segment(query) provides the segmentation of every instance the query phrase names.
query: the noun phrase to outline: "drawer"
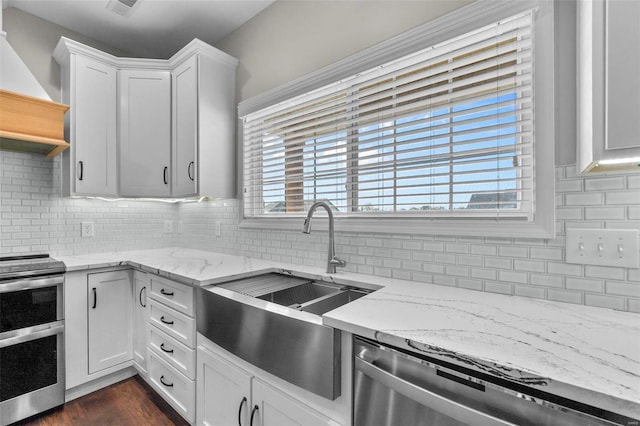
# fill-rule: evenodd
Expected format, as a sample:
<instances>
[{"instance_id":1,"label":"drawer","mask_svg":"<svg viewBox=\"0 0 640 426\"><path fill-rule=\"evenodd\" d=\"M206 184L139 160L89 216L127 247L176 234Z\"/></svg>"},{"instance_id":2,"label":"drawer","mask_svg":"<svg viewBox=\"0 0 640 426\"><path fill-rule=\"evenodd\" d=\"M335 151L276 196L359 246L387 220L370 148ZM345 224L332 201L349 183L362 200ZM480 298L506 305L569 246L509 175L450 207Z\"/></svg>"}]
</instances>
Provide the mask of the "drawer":
<instances>
[{"instance_id":1,"label":"drawer","mask_svg":"<svg viewBox=\"0 0 640 426\"><path fill-rule=\"evenodd\" d=\"M155 350L156 354L181 373L193 380L195 379L195 369L196 353L194 349L189 348L155 327L150 327L150 336L149 345L151 349Z\"/></svg>"},{"instance_id":2,"label":"drawer","mask_svg":"<svg viewBox=\"0 0 640 426\"><path fill-rule=\"evenodd\" d=\"M190 286L182 284L157 276L151 275L150 282L151 289L150 294L151 297L169 306L178 311L190 316L194 316L194 288Z\"/></svg>"},{"instance_id":3,"label":"drawer","mask_svg":"<svg viewBox=\"0 0 640 426\"><path fill-rule=\"evenodd\" d=\"M195 344L195 322L194 318L189 317L166 306L152 299L149 302L149 319L150 323L189 348L194 348Z\"/></svg>"},{"instance_id":4,"label":"drawer","mask_svg":"<svg viewBox=\"0 0 640 426\"><path fill-rule=\"evenodd\" d=\"M158 356L153 350L148 350L149 368L149 379L155 390L181 415L189 422L193 425L195 418L195 381L189 379L178 372L172 367Z\"/></svg>"}]
</instances>

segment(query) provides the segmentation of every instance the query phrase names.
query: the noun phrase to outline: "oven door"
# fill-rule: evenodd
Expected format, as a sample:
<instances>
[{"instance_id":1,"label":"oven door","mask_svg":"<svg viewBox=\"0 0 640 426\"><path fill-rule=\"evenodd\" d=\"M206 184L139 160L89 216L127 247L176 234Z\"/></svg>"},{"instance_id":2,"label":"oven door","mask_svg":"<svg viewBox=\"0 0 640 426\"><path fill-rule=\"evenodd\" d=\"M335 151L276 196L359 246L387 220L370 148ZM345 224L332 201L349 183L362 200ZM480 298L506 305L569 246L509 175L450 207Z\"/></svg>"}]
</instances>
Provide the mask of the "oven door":
<instances>
[{"instance_id":1,"label":"oven door","mask_svg":"<svg viewBox=\"0 0 640 426\"><path fill-rule=\"evenodd\" d=\"M60 405L64 404L64 321L57 321L52 323L1 333L0 344L0 425L5 425Z\"/></svg>"},{"instance_id":2,"label":"oven door","mask_svg":"<svg viewBox=\"0 0 640 426\"><path fill-rule=\"evenodd\" d=\"M63 275L27 278L0 282L0 338L6 332L54 322L63 319Z\"/></svg>"}]
</instances>

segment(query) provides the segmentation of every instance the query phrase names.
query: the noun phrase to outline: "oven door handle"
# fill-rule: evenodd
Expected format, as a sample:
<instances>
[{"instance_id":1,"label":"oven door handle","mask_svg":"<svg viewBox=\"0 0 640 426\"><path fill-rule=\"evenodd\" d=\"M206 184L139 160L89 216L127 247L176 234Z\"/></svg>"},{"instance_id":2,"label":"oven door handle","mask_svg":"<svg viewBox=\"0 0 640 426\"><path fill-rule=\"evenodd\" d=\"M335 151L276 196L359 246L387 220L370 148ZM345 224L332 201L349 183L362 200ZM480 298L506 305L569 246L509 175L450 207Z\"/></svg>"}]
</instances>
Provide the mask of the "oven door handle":
<instances>
[{"instance_id":1,"label":"oven door handle","mask_svg":"<svg viewBox=\"0 0 640 426\"><path fill-rule=\"evenodd\" d=\"M35 326L23 329L16 330L5 333L6 337L0 338L0 348L2 348L30 341L58 334L64 331L64 321L58 321L50 324Z\"/></svg>"},{"instance_id":2,"label":"oven door handle","mask_svg":"<svg viewBox=\"0 0 640 426\"><path fill-rule=\"evenodd\" d=\"M0 293L5 293L39 288L56 286L63 283L63 275L57 276L44 278L30 279L24 279L13 281L5 282L0 285Z\"/></svg>"},{"instance_id":3,"label":"oven door handle","mask_svg":"<svg viewBox=\"0 0 640 426\"><path fill-rule=\"evenodd\" d=\"M356 356L355 359L355 368L372 379L412 400L437 411L463 423L472 424L475 426L517 426L512 423L497 418L456 402L411 383L396 376Z\"/></svg>"}]
</instances>

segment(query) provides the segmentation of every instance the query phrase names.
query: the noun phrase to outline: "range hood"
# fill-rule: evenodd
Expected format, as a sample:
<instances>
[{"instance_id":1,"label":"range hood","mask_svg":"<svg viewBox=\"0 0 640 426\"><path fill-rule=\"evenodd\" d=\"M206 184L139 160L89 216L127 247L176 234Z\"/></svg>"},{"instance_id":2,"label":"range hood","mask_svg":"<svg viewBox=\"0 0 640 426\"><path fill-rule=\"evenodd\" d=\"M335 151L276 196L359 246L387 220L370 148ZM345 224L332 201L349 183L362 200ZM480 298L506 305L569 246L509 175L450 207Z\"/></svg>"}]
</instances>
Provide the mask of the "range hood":
<instances>
[{"instance_id":1,"label":"range hood","mask_svg":"<svg viewBox=\"0 0 640 426\"><path fill-rule=\"evenodd\" d=\"M64 139L64 113L70 108L66 105L53 102L13 49L6 39L6 32L0 30L0 149L5 150L43 154L49 157L55 157L70 146Z\"/></svg>"}]
</instances>

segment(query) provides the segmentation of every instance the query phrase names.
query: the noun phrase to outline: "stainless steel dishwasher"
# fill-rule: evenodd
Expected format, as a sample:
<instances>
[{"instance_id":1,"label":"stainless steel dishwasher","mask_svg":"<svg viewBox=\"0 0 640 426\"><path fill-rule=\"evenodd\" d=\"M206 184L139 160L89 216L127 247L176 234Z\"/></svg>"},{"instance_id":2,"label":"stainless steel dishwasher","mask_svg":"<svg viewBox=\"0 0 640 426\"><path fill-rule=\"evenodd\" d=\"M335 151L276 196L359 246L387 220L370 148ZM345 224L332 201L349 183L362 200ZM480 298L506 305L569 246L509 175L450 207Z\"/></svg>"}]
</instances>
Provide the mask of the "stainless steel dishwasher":
<instances>
[{"instance_id":1,"label":"stainless steel dishwasher","mask_svg":"<svg viewBox=\"0 0 640 426\"><path fill-rule=\"evenodd\" d=\"M424 358L359 337L354 337L354 422L354 426L510 426L613 425L638 425L637 420L621 416L573 402L574 407L568 407L541 397L534 388L528 393L487 381L481 374L471 375L468 369L460 368L425 357Z\"/></svg>"}]
</instances>

